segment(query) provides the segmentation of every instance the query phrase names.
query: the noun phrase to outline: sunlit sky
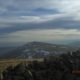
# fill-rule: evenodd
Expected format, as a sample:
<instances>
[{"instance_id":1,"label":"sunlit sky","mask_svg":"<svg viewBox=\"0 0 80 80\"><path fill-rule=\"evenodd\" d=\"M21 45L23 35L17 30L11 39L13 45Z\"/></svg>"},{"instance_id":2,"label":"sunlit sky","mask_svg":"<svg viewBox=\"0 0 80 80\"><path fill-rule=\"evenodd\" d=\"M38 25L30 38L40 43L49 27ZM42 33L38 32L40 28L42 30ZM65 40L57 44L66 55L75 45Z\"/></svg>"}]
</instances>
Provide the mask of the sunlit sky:
<instances>
[{"instance_id":1,"label":"sunlit sky","mask_svg":"<svg viewBox=\"0 0 80 80\"><path fill-rule=\"evenodd\" d=\"M80 39L80 0L0 0L0 46L12 46L25 44L25 43L33 41L56 43L69 43L75 41L79 41Z\"/></svg>"}]
</instances>

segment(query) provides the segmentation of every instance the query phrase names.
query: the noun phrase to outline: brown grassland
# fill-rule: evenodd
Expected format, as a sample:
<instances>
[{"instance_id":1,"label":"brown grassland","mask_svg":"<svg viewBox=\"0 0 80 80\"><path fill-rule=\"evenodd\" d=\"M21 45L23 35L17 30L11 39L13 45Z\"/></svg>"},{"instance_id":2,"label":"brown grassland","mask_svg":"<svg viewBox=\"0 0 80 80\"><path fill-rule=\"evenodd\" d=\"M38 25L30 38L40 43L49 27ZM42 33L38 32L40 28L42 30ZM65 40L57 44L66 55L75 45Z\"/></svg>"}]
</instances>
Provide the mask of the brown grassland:
<instances>
[{"instance_id":1,"label":"brown grassland","mask_svg":"<svg viewBox=\"0 0 80 80\"><path fill-rule=\"evenodd\" d=\"M3 59L5 60L0 60L0 72L1 72L9 66L13 66L13 67L20 63L27 63L25 64L31 63L31 62L36 60L39 61L43 61L43 59Z\"/></svg>"}]
</instances>

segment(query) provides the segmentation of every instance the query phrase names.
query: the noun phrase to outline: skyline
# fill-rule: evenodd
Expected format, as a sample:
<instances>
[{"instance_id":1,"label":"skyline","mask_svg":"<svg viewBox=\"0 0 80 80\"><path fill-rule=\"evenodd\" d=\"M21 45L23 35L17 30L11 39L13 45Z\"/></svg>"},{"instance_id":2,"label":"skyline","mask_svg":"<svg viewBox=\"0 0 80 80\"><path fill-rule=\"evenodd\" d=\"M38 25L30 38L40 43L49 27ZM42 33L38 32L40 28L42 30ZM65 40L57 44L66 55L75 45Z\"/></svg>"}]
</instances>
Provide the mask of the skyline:
<instances>
[{"instance_id":1,"label":"skyline","mask_svg":"<svg viewBox=\"0 0 80 80\"><path fill-rule=\"evenodd\" d=\"M28 42L34 41L56 43L66 44L71 42L72 41L79 41L80 39L80 1L78 0L0 0L0 44L4 46L13 46L27 43Z\"/></svg>"}]
</instances>

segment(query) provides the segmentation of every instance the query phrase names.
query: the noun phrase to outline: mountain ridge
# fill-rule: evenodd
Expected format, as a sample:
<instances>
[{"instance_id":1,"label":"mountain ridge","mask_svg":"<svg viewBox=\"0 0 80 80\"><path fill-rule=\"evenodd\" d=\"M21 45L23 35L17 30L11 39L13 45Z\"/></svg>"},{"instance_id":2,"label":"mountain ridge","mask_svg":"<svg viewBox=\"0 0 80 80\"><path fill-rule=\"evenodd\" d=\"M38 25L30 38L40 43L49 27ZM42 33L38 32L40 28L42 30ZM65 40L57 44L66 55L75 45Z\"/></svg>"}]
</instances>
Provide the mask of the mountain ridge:
<instances>
[{"instance_id":1,"label":"mountain ridge","mask_svg":"<svg viewBox=\"0 0 80 80\"><path fill-rule=\"evenodd\" d=\"M17 49L13 49L13 50L8 52L1 56L0 57L1 58L5 58L3 59L8 58L10 59L11 58L18 58L22 59L27 58L41 58L51 56L58 55L64 53L68 53L66 52L77 50L75 48L63 45L51 44L52 43L38 42L33 41L35 42L30 42L22 46L15 48Z\"/></svg>"}]
</instances>

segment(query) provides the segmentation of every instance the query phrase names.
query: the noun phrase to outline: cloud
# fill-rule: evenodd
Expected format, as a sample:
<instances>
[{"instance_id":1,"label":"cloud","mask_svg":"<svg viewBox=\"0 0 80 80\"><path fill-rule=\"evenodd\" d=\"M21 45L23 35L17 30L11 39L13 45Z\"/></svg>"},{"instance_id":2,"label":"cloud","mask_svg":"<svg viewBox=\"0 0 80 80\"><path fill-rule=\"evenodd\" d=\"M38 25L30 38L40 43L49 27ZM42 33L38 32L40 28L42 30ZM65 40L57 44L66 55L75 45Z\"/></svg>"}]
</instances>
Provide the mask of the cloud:
<instances>
[{"instance_id":1,"label":"cloud","mask_svg":"<svg viewBox=\"0 0 80 80\"><path fill-rule=\"evenodd\" d=\"M0 23L3 23L4 21L4 25L6 23L19 23L34 22L42 22L47 21L53 19L54 21L54 19L62 17L63 19L63 17L66 18L66 17L70 19L71 17L71 19L76 21L76 20L80 21L79 18L80 20L80 14L79 16L80 12L80 1L78 0L74 1L76 0L33 0L35 1L31 0L6 0L6 3L5 0L0 0L0 16L1 14L0 19Z\"/></svg>"},{"instance_id":2,"label":"cloud","mask_svg":"<svg viewBox=\"0 0 80 80\"><path fill-rule=\"evenodd\" d=\"M64 14L55 14L57 15L52 15L38 16L26 16L16 17L16 21L14 16L12 19L10 18L9 17L7 21L7 18L6 18L2 20L0 20L1 21L3 22L1 22L2 26L0 26L0 34L2 35L3 34L7 34L19 31L27 30L42 29L80 29L80 21L76 21L72 19L74 18L70 17L67 17L66 15L66 18ZM5 27L2 27L3 26Z\"/></svg>"},{"instance_id":3,"label":"cloud","mask_svg":"<svg viewBox=\"0 0 80 80\"><path fill-rule=\"evenodd\" d=\"M64 39L66 40L70 38L73 39L79 39L80 32L79 34L80 26L80 0L5 0L0 0L0 42L8 43L8 41L13 42L11 43L15 42L15 43L19 41L26 42L27 39L27 41L34 40L40 40L44 41L57 40ZM34 36L35 34L36 36L36 37ZM53 33L54 31L54 35ZM54 40L53 38L54 36ZM56 33L57 32L59 33ZM25 35L26 34L28 35ZM23 41L24 40L26 41Z\"/></svg>"},{"instance_id":4,"label":"cloud","mask_svg":"<svg viewBox=\"0 0 80 80\"><path fill-rule=\"evenodd\" d=\"M58 18L64 17L66 15L62 14L56 14L54 15L46 15L42 16L44 15L40 16L20 16L6 17L1 17L0 22L1 23L15 23L13 24L18 23L30 23L28 22L33 23L39 23L48 21L57 19Z\"/></svg>"},{"instance_id":5,"label":"cloud","mask_svg":"<svg viewBox=\"0 0 80 80\"><path fill-rule=\"evenodd\" d=\"M7 16L11 15L11 14L16 16L17 14L17 16L20 15L26 15L27 13L27 15L32 13L33 16L34 11L37 12L42 12L48 11L49 15L50 14L50 10L54 12L51 12L53 13L57 12L55 13L62 13L67 14L76 18L79 18L80 17L79 13L80 15L80 0L33 0L35 1L31 0L6 0L6 3L5 0L0 0L0 6L1 12L4 12L4 15L9 15ZM37 15L39 14L40 15L39 13Z\"/></svg>"},{"instance_id":6,"label":"cloud","mask_svg":"<svg viewBox=\"0 0 80 80\"><path fill-rule=\"evenodd\" d=\"M12 15L15 15L16 16L16 15L18 16L18 15L29 15L29 14L32 14L33 15L34 12L35 12L35 14L34 15L36 14L36 12L38 12L37 10L39 10L40 12L51 11L48 8L49 8L52 2L52 0L51 1L48 1L48 0L35 0L33 1L33 0L6 0L6 3L5 0L0 0L0 8L4 10L5 9L6 11L4 13L2 13L3 16L10 16L11 15L12 16ZM54 11L57 11L52 9L53 12L54 13ZM42 11L44 9L44 11ZM39 13L37 14L38 15ZM39 9L40 9L40 10ZM42 10L41 9L42 9ZM41 10L41 11L40 10Z\"/></svg>"},{"instance_id":7,"label":"cloud","mask_svg":"<svg viewBox=\"0 0 80 80\"><path fill-rule=\"evenodd\" d=\"M14 33L8 34L5 36L1 36L0 43L4 43L2 44L6 43L11 44L15 44L16 42L17 45L24 44L31 41L38 41L47 42L51 42L51 40L54 44L54 41L59 41L57 42L62 41L73 40L77 39L75 40L80 40L80 30L74 29L68 29L70 30L62 29L48 29L42 30L36 29L38 30L31 30L25 31L27 30L23 31L19 31Z\"/></svg>"}]
</instances>

